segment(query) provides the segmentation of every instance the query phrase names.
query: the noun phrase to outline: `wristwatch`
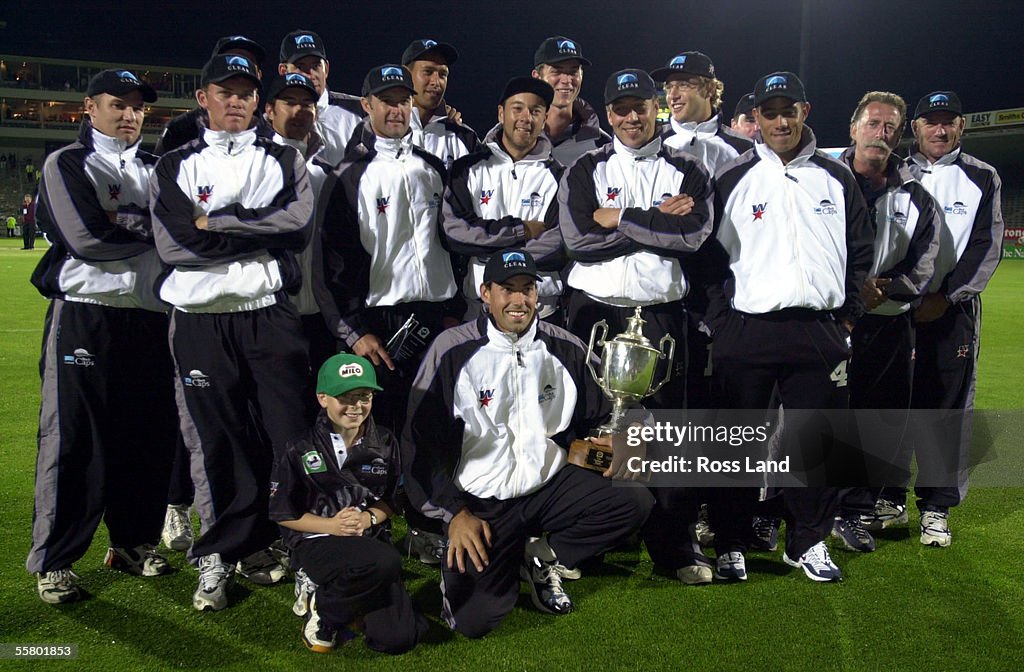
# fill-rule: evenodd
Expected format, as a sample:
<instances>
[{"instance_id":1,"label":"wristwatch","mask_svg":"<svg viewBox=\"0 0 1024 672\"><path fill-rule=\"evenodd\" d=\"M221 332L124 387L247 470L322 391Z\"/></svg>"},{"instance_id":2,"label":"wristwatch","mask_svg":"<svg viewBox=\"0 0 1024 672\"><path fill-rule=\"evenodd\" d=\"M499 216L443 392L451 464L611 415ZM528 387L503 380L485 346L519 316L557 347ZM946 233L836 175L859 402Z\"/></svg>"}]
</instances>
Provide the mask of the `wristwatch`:
<instances>
[{"instance_id":1,"label":"wristwatch","mask_svg":"<svg viewBox=\"0 0 1024 672\"><path fill-rule=\"evenodd\" d=\"M370 517L371 523L370 527L376 527L379 523L377 516L371 508L366 510Z\"/></svg>"}]
</instances>

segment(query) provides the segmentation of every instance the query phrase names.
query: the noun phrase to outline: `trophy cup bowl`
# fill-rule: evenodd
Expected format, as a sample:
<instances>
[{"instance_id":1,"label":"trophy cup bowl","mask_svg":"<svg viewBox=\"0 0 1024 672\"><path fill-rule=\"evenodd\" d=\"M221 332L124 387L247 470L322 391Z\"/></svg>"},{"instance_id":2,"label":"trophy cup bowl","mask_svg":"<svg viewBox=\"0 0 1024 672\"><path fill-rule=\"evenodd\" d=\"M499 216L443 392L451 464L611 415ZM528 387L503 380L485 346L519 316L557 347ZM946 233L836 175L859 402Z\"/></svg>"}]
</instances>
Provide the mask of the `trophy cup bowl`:
<instances>
[{"instance_id":1,"label":"trophy cup bowl","mask_svg":"<svg viewBox=\"0 0 1024 672\"><path fill-rule=\"evenodd\" d=\"M608 325L603 319L593 325L587 353L587 366L595 380L607 397L612 400L612 412L607 422L596 429L595 434L599 437L617 435L627 429L626 411L628 407L655 393L670 380L675 347L675 340L667 333L660 341L656 349L642 333L643 320L641 316L641 308L637 306L633 316L627 319L627 329L610 341L607 340ZM610 446L598 445L589 440L572 441L569 452L569 462L578 466L603 472L612 464L613 450ZM601 364L602 376L591 365L596 345L602 347ZM654 377L660 359L668 359L664 378L655 385Z\"/></svg>"}]
</instances>

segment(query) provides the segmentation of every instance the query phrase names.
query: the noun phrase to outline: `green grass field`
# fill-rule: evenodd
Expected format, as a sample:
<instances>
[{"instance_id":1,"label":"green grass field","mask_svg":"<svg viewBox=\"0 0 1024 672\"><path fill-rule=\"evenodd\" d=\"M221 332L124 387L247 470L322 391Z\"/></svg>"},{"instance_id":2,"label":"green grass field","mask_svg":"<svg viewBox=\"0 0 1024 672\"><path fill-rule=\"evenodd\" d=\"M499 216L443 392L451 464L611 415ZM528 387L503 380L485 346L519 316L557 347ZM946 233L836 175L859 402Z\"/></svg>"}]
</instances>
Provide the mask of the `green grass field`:
<instances>
[{"instance_id":1,"label":"green grass field","mask_svg":"<svg viewBox=\"0 0 1024 672\"><path fill-rule=\"evenodd\" d=\"M476 642L451 634L439 621L438 572L411 561L406 564L408 587L418 607L432 619L427 642L398 660L373 653L357 639L330 655L310 654L299 641L301 620L291 614L292 584L260 589L238 580L231 609L201 615L189 605L197 575L178 552L167 554L179 572L152 580L132 578L101 566L107 534L101 527L89 552L75 567L93 598L59 608L41 603L23 563L30 541L39 384L37 367L45 303L27 280L42 251L20 251L20 241L0 240L0 381L0 512L0 642L78 644L77 661L0 662L2 669L133 670L617 670L1024 670L1024 488L976 488L951 518L955 542L949 549L922 548L912 527L881 532L878 552L864 556L833 550L847 580L841 584L814 584L782 563L780 554L750 553L748 583L689 587L654 574L647 556L635 553L611 553L601 570L568 585L578 611L561 618L536 613L524 592L518 606L496 632ZM1024 319L1019 302L1024 293L1024 263L1004 262L986 293L978 407L1015 410L1024 407L1024 377L1018 368ZM1002 454L1020 452L1020 440L1011 435L1000 447ZM1009 474L1007 484L1023 484L1018 474Z\"/></svg>"}]
</instances>

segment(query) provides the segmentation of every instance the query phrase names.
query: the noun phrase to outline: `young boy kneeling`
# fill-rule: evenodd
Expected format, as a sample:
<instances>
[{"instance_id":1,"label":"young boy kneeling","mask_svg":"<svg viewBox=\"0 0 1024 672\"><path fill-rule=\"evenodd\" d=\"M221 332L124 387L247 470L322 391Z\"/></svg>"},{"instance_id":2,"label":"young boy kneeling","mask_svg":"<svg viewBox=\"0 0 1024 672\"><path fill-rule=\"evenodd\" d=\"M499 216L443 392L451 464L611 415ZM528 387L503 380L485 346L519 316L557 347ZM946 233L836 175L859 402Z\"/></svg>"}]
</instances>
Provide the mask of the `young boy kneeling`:
<instances>
[{"instance_id":1,"label":"young boy kneeling","mask_svg":"<svg viewBox=\"0 0 1024 672\"><path fill-rule=\"evenodd\" d=\"M426 620L415 612L401 579L401 557L390 542L391 503L400 475L398 442L390 431L376 425L370 415L374 393L380 391L372 364L366 358L340 353L329 358L318 371L317 397L322 409L312 429L303 438L291 442L275 470L271 486L270 517L285 528L284 536L296 562L318 587L310 599L302 636L304 644L314 652L325 653L334 649L339 631L361 618L368 648L389 653L401 653L412 649L426 630Z\"/></svg>"}]
</instances>

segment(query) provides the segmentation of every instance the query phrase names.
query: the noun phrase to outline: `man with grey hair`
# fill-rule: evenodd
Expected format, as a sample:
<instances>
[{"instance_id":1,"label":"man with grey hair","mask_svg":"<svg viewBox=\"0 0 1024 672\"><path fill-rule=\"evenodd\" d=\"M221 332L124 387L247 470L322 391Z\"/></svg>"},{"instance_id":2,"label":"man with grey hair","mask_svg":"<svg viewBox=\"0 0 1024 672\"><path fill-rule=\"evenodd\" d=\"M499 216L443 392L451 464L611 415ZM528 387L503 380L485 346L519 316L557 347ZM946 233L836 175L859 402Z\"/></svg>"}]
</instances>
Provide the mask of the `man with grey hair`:
<instances>
[{"instance_id":1,"label":"man with grey hair","mask_svg":"<svg viewBox=\"0 0 1024 672\"><path fill-rule=\"evenodd\" d=\"M892 409L863 425L871 429L870 444L894 457L908 416L904 412L893 418L892 412L909 408L914 367L914 329L911 305L919 299L932 277L941 228L941 217L934 199L892 152L902 136L907 108L903 98L890 92L870 91L862 97L851 119L850 136L853 143L840 157L852 170L875 224L874 256L871 269L860 293L867 312L858 322L852 336L852 355L849 370L850 404L851 409ZM876 543L862 520L862 515L870 525L880 485L843 489L832 534L850 551L872 552Z\"/></svg>"}]
</instances>

